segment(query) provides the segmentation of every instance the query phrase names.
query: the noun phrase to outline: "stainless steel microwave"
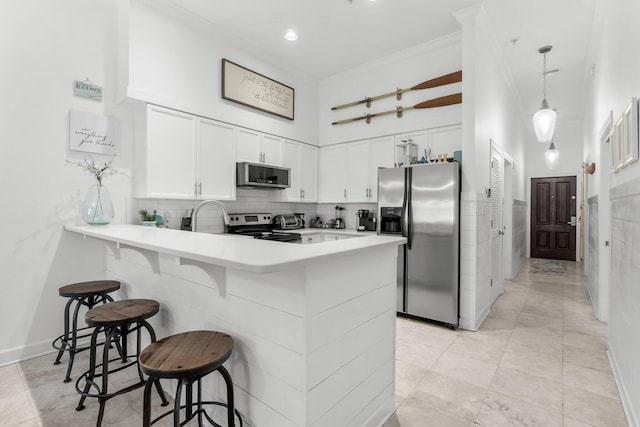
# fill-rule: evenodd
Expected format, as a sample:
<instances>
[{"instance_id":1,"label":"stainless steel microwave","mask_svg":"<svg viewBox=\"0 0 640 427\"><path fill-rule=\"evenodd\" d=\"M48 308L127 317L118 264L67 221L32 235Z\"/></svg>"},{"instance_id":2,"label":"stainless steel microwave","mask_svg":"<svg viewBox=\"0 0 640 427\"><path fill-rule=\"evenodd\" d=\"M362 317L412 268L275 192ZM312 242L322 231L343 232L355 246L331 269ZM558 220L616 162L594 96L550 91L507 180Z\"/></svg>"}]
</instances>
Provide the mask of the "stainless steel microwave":
<instances>
[{"instance_id":1,"label":"stainless steel microwave","mask_svg":"<svg viewBox=\"0 0 640 427\"><path fill-rule=\"evenodd\" d=\"M237 172L236 183L237 187L260 188L269 188L282 189L289 188L291 184L291 172L290 168L269 165L257 163L243 162L237 163Z\"/></svg>"}]
</instances>

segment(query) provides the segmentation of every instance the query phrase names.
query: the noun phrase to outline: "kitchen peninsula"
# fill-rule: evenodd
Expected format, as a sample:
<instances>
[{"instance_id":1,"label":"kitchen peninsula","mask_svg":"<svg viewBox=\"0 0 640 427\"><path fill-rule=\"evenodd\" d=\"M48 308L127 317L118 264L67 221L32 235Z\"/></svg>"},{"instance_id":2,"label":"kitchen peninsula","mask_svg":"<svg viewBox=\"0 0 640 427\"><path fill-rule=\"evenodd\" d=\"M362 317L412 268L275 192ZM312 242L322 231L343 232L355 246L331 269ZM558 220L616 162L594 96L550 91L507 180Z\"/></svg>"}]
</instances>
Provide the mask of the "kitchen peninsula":
<instances>
[{"instance_id":1,"label":"kitchen peninsula","mask_svg":"<svg viewBox=\"0 0 640 427\"><path fill-rule=\"evenodd\" d=\"M237 408L250 426L381 426L394 410L394 378L397 245L404 243L404 238L372 235L311 244L302 244L257 240L245 236L217 235L126 225L111 225L103 227L66 226L67 231L102 240L108 245L105 276L122 281L122 298L153 298L161 303L161 312L154 326L159 337L188 330L211 329L228 333L235 339L234 353L227 364L235 385ZM219 400L218 385L209 383L205 395L207 399Z\"/></svg>"}]
</instances>

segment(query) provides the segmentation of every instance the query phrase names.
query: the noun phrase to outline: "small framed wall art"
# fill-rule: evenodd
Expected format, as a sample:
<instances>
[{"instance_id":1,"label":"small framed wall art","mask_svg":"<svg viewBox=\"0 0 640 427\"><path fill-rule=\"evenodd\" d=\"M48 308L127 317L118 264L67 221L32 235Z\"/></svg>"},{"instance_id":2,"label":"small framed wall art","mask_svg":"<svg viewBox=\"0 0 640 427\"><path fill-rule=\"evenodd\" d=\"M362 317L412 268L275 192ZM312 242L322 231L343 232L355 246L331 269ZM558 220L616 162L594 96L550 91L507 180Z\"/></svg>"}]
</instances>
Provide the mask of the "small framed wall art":
<instances>
[{"instance_id":1,"label":"small framed wall art","mask_svg":"<svg viewBox=\"0 0 640 427\"><path fill-rule=\"evenodd\" d=\"M271 79L263 75L223 58L222 63L222 98L272 114L294 121L294 111L295 89Z\"/></svg>"},{"instance_id":2,"label":"small framed wall art","mask_svg":"<svg viewBox=\"0 0 640 427\"><path fill-rule=\"evenodd\" d=\"M120 124L118 120L106 116L80 111L71 110L69 113L69 150L103 154L116 154L118 150L120 142Z\"/></svg>"}]
</instances>

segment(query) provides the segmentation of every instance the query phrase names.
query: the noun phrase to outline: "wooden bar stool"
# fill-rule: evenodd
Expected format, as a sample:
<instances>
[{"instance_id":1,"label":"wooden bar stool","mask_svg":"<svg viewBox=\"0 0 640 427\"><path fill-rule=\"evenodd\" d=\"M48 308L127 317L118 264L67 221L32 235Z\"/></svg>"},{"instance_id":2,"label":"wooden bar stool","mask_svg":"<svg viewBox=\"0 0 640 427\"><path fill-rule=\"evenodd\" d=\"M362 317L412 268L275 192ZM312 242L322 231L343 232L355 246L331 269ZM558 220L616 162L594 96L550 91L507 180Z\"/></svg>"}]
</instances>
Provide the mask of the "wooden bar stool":
<instances>
[{"instance_id":1,"label":"wooden bar stool","mask_svg":"<svg viewBox=\"0 0 640 427\"><path fill-rule=\"evenodd\" d=\"M96 427L100 426L103 418L106 401L116 396L144 386L145 380L138 359L141 349L142 329L146 330L153 344L156 340L156 336L152 326L145 320L158 313L160 304L156 301L145 299L131 299L108 303L95 307L87 312L85 318L88 325L95 328L91 336L90 353L90 368L76 381L76 389L81 395L76 411L84 410L84 402L87 397L98 398L100 406ZM115 391L108 391L108 375L123 370L133 365L137 367L137 382ZM102 331L106 336L103 349L102 363L96 364L97 338ZM128 335L136 331L136 350L135 355L128 355L127 348ZM119 357L109 359L109 347L112 342L116 343L120 340L122 350ZM162 406L169 405L161 385L156 383L157 390L162 400ZM109 371L109 363L121 359L122 365ZM135 360L128 363L128 358L135 356ZM80 389L80 382L85 381L84 387ZM97 383L101 380L101 384Z\"/></svg>"},{"instance_id":2,"label":"wooden bar stool","mask_svg":"<svg viewBox=\"0 0 640 427\"><path fill-rule=\"evenodd\" d=\"M243 425L239 412L234 409L234 402L233 385L230 374L222 365L230 357L233 347L233 339L227 334L211 331L191 331L170 336L151 344L143 350L139 357L140 364L143 372L149 376L146 384L144 393L143 426L148 427L173 412L174 427L183 425L198 416L198 427L203 425L203 415L214 426L221 427L203 410L203 405L226 406L228 427L235 427L234 414L238 417L239 427ZM151 422L151 390L155 382L157 387L161 378L178 380L178 384L175 397L174 409L162 414ZM227 394L227 403L208 401L202 401L201 378L214 371L218 371L225 381ZM180 405L182 389L186 385L185 405ZM197 381L197 401L193 403L193 385ZM180 419L181 408L185 410L185 419L181 424ZM198 409L193 411L194 405Z\"/></svg>"},{"instance_id":3,"label":"wooden bar stool","mask_svg":"<svg viewBox=\"0 0 640 427\"><path fill-rule=\"evenodd\" d=\"M108 294L119 289L121 285L119 281L109 280L98 280L71 284L60 287L58 291L60 296L68 298L65 308L64 315L64 333L55 339L52 346L59 351L53 365L59 365L65 351L69 353L69 358L66 373L64 380L65 383L71 381L70 374L73 366L75 355L80 352L89 349L89 345L79 345L78 341L91 336L90 332L82 332L93 328L89 326L78 329L78 316L80 308L84 306L90 309L99 304L104 304L109 302L113 302L113 298ZM70 316L73 305L73 314Z\"/></svg>"}]
</instances>

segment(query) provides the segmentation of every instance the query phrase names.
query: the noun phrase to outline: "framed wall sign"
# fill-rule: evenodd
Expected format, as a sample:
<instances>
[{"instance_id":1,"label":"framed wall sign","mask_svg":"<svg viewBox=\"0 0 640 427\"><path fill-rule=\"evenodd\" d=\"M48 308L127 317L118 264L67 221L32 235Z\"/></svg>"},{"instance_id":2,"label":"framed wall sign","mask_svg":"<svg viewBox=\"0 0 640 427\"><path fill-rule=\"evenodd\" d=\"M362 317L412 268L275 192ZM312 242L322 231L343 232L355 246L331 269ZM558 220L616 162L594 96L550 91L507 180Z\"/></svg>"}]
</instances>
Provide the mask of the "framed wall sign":
<instances>
[{"instance_id":1,"label":"framed wall sign","mask_svg":"<svg viewBox=\"0 0 640 427\"><path fill-rule=\"evenodd\" d=\"M102 154L114 154L118 151L120 136L120 124L118 120L105 116L79 111L75 111L71 110L69 114L69 146L70 150L87 152Z\"/></svg>"},{"instance_id":2,"label":"framed wall sign","mask_svg":"<svg viewBox=\"0 0 640 427\"><path fill-rule=\"evenodd\" d=\"M290 120L294 120L294 103L295 93L294 89L251 70L223 58L222 63L222 98L228 100L282 117Z\"/></svg>"}]
</instances>

